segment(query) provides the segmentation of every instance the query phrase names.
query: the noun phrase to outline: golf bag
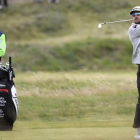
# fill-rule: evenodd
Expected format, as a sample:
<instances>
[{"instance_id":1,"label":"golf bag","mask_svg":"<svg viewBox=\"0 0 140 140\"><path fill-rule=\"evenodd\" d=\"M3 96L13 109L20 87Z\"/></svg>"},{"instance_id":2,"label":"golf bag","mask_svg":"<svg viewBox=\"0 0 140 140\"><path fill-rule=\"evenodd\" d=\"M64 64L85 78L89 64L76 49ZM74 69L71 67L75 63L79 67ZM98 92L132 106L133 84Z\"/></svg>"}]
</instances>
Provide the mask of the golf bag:
<instances>
[{"instance_id":1,"label":"golf bag","mask_svg":"<svg viewBox=\"0 0 140 140\"><path fill-rule=\"evenodd\" d=\"M15 85L13 79L15 76L13 69L11 65L11 57L9 57L9 62L7 67L1 64L0 67L0 130L12 130L13 126L13 124L15 121L18 115L18 108L19 108L17 96L16 91Z\"/></svg>"}]
</instances>

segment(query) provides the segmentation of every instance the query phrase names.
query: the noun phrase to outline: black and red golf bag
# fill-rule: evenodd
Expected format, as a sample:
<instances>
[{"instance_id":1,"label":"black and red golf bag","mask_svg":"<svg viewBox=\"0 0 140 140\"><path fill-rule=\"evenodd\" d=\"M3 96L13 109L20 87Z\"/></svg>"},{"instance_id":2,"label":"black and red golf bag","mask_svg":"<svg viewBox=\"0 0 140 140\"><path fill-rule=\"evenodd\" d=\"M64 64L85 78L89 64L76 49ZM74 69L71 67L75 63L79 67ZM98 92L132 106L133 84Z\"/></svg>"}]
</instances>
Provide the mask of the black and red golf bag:
<instances>
[{"instance_id":1,"label":"black and red golf bag","mask_svg":"<svg viewBox=\"0 0 140 140\"><path fill-rule=\"evenodd\" d=\"M15 76L13 69L11 65L11 57L9 57L9 62L7 67L1 64L0 67L0 130L12 130L13 128L13 124L17 118L18 114L18 108L19 108L17 96L15 85L13 79Z\"/></svg>"}]
</instances>

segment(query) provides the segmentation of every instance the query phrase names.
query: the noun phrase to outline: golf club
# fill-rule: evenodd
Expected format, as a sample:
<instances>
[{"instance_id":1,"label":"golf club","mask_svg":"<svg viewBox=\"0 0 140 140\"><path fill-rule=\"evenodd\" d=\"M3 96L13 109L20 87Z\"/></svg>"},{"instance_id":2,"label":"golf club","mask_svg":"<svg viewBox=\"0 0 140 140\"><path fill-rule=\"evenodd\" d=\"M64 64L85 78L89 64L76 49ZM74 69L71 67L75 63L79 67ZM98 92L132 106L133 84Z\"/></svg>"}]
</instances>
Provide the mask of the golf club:
<instances>
[{"instance_id":1,"label":"golf club","mask_svg":"<svg viewBox=\"0 0 140 140\"><path fill-rule=\"evenodd\" d=\"M134 19L130 19L126 20L123 20L110 22L100 23L98 26L99 29L100 27L101 29L102 25L107 24L117 23L122 22L132 21Z\"/></svg>"}]
</instances>

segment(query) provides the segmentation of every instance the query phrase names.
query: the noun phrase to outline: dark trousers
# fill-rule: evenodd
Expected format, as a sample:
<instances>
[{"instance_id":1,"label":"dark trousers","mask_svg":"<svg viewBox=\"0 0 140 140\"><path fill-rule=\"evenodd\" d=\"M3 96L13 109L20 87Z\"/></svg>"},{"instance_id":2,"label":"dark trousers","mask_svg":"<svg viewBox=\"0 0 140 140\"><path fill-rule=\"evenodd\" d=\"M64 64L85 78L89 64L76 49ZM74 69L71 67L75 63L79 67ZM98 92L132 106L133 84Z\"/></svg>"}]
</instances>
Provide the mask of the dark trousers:
<instances>
[{"instance_id":1,"label":"dark trousers","mask_svg":"<svg viewBox=\"0 0 140 140\"><path fill-rule=\"evenodd\" d=\"M4 6L6 6L7 8L8 4L8 0L4 0Z\"/></svg>"},{"instance_id":2,"label":"dark trousers","mask_svg":"<svg viewBox=\"0 0 140 140\"><path fill-rule=\"evenodd\" d=\"M140 65L138 65L137 78L137 85L138 93L139 97L138 95L138 101L136 105L136 108L134 121L133 128L139 128L140 126Z\"/></svg>"},{"instance_id":3,"label":"dark trousers","mask_svg":"<svg viewBox=\"0 0 140 140\"><path fill-rule=\"evenodd\" d=\"M8 0L3 0L4 7L5 5L7 8L8 4ZM2 1L0 0L0 5L2 5Z\"/></svg>"}]
</instances>

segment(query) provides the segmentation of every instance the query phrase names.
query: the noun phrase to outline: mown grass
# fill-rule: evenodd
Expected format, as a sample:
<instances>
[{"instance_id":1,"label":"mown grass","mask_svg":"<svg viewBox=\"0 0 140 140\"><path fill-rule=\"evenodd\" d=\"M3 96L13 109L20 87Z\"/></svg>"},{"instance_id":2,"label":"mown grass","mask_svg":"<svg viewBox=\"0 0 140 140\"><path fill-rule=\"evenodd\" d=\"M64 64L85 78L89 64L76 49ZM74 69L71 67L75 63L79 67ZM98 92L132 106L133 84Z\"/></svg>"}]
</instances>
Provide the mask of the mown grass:
<instances>
[{"instance_id":1,"label":"mown grass","mask_svg":"<svg viewBox=\"0 0 140 140\"><path fill-rule=\"evenodd\" d=\"M87 139L88 140L106 140L106 139L110 140L114 139L115 140L121 140L123 139L132 140L135 133L135 130L127 127L123 127L105 128L74 128L48 129L20 129L20 125L18 128L11 132L1 132L1 139L6 140L29 140L27 139L34 140L39 140L37 139L46 140L83 140ZM26 124L19 124L22 125L28 125ZM23 136L24 133L24 138Z\"/></svg>"}]
</instances>

